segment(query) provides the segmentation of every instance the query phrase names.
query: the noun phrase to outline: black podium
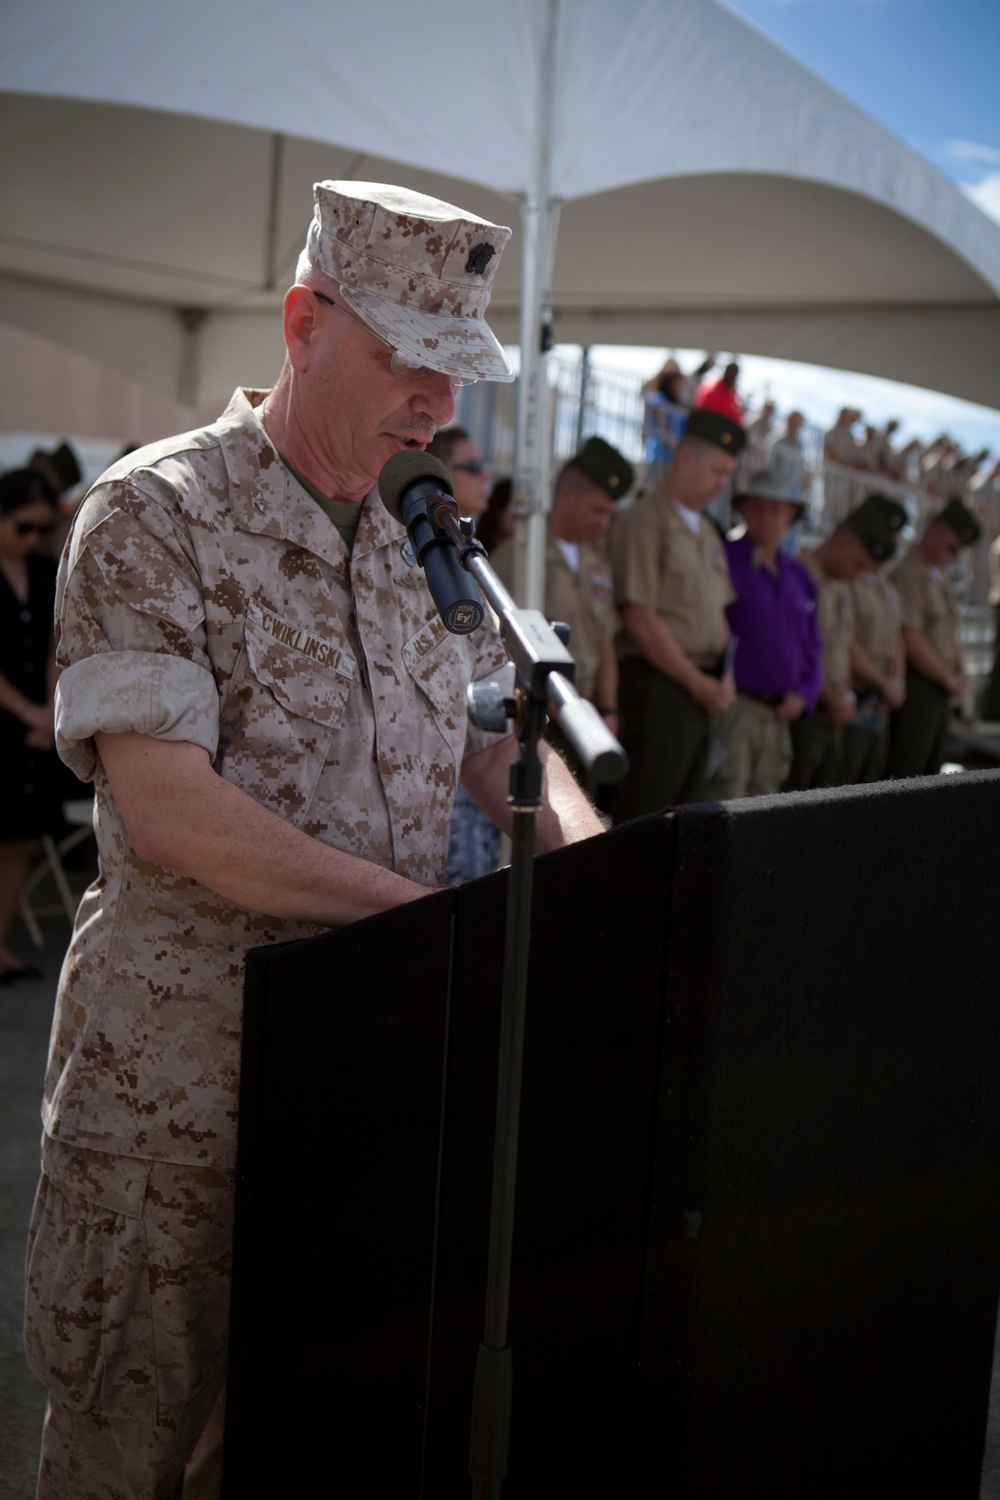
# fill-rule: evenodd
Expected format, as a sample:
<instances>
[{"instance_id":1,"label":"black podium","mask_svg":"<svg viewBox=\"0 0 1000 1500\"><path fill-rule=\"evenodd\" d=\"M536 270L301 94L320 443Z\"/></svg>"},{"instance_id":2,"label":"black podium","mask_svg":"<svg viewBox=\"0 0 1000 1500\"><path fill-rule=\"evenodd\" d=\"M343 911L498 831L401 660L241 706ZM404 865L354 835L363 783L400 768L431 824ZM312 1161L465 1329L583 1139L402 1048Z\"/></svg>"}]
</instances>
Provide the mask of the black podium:
<instances>
[{"instance_id":1,"label":"black podium","mask_svg":"<svg viewBox=\"0 0 1000 1500\"><path fill-rule=\"evenodd\" d=\"M1000 772L677 810L537 861L511 1319L515 1385L508 1497L839 1500L927 1493L976 1500L985 1427L1000 1276L1000 1016L995 908L1000 881ZM248 964L225 1480L227 1500L284 1496L464 1499L472 1379L483 1318L505 882L501 874L307 943L255 952Z\"/></svg>"}]
</instances>

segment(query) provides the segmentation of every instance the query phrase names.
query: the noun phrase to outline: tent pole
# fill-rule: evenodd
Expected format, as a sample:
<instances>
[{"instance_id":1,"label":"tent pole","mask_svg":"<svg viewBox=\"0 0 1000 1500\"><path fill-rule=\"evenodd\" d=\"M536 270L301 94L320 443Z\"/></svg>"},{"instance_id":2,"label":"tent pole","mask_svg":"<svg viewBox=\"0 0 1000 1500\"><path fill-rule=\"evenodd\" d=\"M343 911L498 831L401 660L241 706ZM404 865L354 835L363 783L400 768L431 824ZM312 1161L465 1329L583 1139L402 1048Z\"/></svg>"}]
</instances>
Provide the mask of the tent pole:
<instances>
[{"instance_id":1,"label":"tent pole","mask_svg":"<svg viewBox=\"0 0 1000 1500\"><path fill-rule=\"evenodd\" d=\"M583 443L583 436L586 429L591 390L590 345L583 345L581 351L581 356L575 450L579 451Z\"/></svg>"},{"instance_id":2,"label":"tent pole","mask_svg":"<svg viewBox=\"0 0 1000 1500\"><path fill-rule=\"evenodd\" d=\"M522 275L520 321L520 368L513 481L514 547L514 596L523 607L542 609L544 602L544 574L550 467L550 418L545 357L549 339L550 294L559 207L550 190L552 146L555 110L555 66L559 0L549 0L540 71L540 95L538 103L538 146L534 189L522 198Z\"/></svg>"},{"instance_id":3,"label":"tent pole","mask_svg":"<svg viewBox=\"0 0 1000 1500\"><path fill-rule=\"evenodd\" d=\"M182 421L189 426L193 425L199 402L201 333L209 314L206 308L189 307L175 309L183 331L183 340L177 386L177 401L182 413Z\"/></svg>"},{"instance_id":4,"label":"tent pole","mask_svg":"<svg viewBox=\"0 0 1000 1500\"><path fill-rule=\"evenodd\" d=\"M271 140L271 167L268 198L268 207L265 252L265 276L264 287L272 291L277 285L280 255L280 209L285 147L285 137L279 133L274 133Z\"/></svg>"},{"instance_id":5,"label":"tent pole","mask_svg":"<svg viewBox=\"0 0 1000 1500\"><path fill-rule=\"evenodd\" d=\"M527 697L519 754L512 763L510 801L514 815L505 952L497 1115L485 1325L476 1366L469 1461L473 1500L500 1500L507 1465L512 1402L512 1353L506 1333L512 1263L517 1152L536 816L541 802L543 775L536 748L547 716L543 694L537 700ZM518 413L512 493L515 520L514 595L523 609L543 608L550 438L546 355L550 340L550 287L559 208L550 193L550 167L554 117L556 35L559 0L549 0L540 71L538 154L534 189L525 195L521 207L523 236Z\"/></svg>"}]
</instances>

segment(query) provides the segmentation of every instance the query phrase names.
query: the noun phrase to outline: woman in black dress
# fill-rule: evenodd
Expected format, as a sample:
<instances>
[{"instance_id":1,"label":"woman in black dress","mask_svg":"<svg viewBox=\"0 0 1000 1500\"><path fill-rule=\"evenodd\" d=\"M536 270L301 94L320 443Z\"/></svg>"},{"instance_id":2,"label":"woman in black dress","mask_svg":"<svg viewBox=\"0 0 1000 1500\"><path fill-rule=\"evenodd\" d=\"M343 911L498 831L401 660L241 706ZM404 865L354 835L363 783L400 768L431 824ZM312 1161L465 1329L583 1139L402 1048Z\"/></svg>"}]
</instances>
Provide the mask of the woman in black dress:
<instances>
[{"instance_id":1,"label":"woman in black dress","mask_svg":"<svg viewBox=\"0 0 1000 1500\"><path fill-rule=\"evenodd\" d=\"M37 836L46 832L58 832L62 827L57 758L54 751L53 702L55 675L52 635L56 563L35 553L36 545L57 521L56 499L44 478L29 468L0 476L0 984L8 985L20 977L37 976L38 970L22 961L8 946L8 933L30 865Z\"/></svg>"}]
</instances>

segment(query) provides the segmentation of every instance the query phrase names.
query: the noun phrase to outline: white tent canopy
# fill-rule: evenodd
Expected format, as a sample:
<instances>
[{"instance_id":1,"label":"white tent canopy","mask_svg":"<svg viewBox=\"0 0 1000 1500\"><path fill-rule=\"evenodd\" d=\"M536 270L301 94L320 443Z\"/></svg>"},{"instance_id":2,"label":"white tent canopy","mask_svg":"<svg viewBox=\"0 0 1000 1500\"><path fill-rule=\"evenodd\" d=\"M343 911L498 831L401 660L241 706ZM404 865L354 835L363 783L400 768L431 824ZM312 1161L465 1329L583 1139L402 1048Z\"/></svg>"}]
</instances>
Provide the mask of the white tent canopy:
<instances>
[{"instance_id":1,"label":"white tent canopy","mask_svg":"<svg viewBox=\"0 0 1000 1500\"><path fill-rule=\"evenodd\" d=\"M1000 230L933 169L716 0L507 0L499 8L457 11L443 0L331 8L327 0L291 0L282 8L140 0L8 0L2 21L0 189L6 210L0 244L0 320L65 341L162 394L198 406L224 398L236 378L269 378L281 349L274 313L309 216L309 186L316 177L400 178L516 227L522 198L546 190L562 207L551 293L560 341L665 343L734 348L862 370L1000 407ZM518 339L519 269L513 246L498 276L493 319L502 337ZM552 79L543 77L546 26L555 15ZM207 310L198 333L177 318L176 308ZM551 158L541 161L546 115L550 122Z\"/></svg>"},{"instance_id":2,"label":"white tent canopy","mask_svg":"<svg viewBox=\"0 0 1000 1500\"><path fill-rule=\"evenodd\" d=\"M281 7L203 0L7 0L0 23L0 189L5 209L0 244L0 322L63 342L191 410L220 404L236 382L270 381L282 353L276 312L309 216L309 184L322 177L401 181L513 226L519 235L498 272L491 319L500 336L523 345L517 493L542 494L537 325L549 296L558 340L722 347L824 363L917 384L1000 407L1000 229L927 164L717 0L505 0L501 6L456 9L450 0L330 6L329 0L289 0Z\"/></svg>"}]
</instances>

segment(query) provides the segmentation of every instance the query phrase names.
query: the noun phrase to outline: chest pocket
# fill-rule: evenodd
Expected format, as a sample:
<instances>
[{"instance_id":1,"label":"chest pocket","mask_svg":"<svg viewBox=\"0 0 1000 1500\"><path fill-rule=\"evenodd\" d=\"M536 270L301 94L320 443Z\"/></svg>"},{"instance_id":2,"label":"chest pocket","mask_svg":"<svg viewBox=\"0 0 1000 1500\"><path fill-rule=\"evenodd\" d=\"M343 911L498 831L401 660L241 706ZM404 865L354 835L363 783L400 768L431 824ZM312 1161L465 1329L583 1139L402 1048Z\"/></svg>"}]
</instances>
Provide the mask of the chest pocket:
<instances>
[{"instance_id":1,"label":"chest pocket","mask_svg":"<svg viewBox=\"0 0 1000 1500\"><path fill-rule=\"evenodd\" d=\"M260 802L296 824L304 821L336 734L345 720L350 692L357 675L356 660L345 644L319 640L302 630L294 630L252 605L246 618L244 639L220 714L220 746L216 770ZM277 639L275 627L285 630L286 640Z\"/></svg>"},{"instance_id":2,"label":"chest pocket","mask_svg":"<svg viewBox=\"0 0 1000 1500\"><path fill-rule=\"evenodd\" d=\"M681 535L677 532L670 536L665 558L662 564L661 603L667 613L679 607L695 608L699 603L706 583L706 575L693 537Z\"/></svg>"},{"instance_id":3,"label":"chest pocket","mask_svg":"<svg viewBox=\"0 0 1000 1500\"><path fill-rule=\"evenodd\" d=\"M420 694L430 705L436 727L449 745L458 765L463 757L468 724L466 698L466 691L471 675L467 649L461 638L448 633L440 619L433 619L403 645L402 654L404 667Z\"/></svg>"}]
</instances>

